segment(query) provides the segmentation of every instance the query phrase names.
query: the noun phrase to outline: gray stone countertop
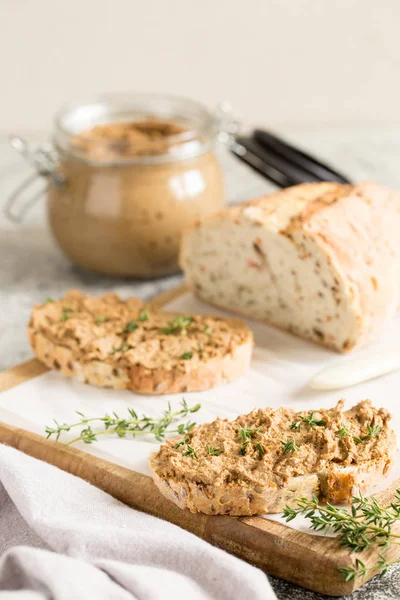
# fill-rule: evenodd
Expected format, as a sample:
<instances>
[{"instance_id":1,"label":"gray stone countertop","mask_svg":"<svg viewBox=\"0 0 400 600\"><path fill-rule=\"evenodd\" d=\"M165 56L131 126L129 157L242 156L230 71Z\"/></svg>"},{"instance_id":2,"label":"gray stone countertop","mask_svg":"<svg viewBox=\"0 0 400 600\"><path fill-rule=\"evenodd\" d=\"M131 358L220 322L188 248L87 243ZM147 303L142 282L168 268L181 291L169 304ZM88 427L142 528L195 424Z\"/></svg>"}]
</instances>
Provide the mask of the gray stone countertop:
<instances>
[{"instance_id":1,"label":"gray stone countertop","mask_svg":"<svg viewBox=\"0 0 400 600\"><path fill-rule=\"evenodd\" d=\"M180 275L156 281L140 282L100 277L80 270L67 260L53 241L45 220L44 201L39 201L26 216L22 224L16 225L8 222L1 209L10 193L31 171L9 147L5 138L0 139L0 370L6 369L30 358L31 353L26 336L26 325L32 306L47 297L59 297L68 290L77 288L90 294L100 294L112 290L124 297L134 295L144 298L149 298L179 283L181 279ZM392 128L352 129L342 127L326 129L281 131L290 140L331 163L351 177L356 182L370 179L389 186L400 188L400 125ZM225 174L228 198L233 204L273 190L273 186L226 152L221 150L220 155ZM352 596L351 600L388 600L400 598L400 567L392 569L384 579L375 578ZM271 579L279 600L316 600L324 597L276 579Z\"/></svg>"}]
</instances>

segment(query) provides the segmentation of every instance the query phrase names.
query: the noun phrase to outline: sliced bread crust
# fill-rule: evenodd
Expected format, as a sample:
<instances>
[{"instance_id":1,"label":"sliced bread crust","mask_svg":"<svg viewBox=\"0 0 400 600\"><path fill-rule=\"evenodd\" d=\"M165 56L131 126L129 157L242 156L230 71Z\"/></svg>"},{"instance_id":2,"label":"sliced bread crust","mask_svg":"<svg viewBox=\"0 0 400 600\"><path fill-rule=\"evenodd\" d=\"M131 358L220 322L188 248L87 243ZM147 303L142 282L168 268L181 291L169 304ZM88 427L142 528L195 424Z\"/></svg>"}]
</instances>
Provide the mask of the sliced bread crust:
<instances>
[{"instance_id":1,"label":"sliced bread crust","mask_svg":"<svg viewBox=\"0 0 400 600\"><path fill-rule=\"evenodd\" d=\"M255 411L232 422L217 420L213 423L199 426L183 438L169 441L150 457L149 463L153 478L161 493L182 509L209 514L225 514L237 516L282 512L287 505L295 508L297 499L303 497L310 499L315 495L323 502L340 503L349 501L358 491L365 492L386 475L396 449L395 433L388 426L390 415L383 409L374 409L369 401L364 401L349 411L343 413L343 401L335 409L296 413L288 409L268 409ZM295 442L295 451L285 449L283 443L289 438ZM368 424L379 434L368 437ZM300 423L299 429L290 428L293 423ZM310 418L320 424L309 425ZM189 446L196 454L186 452Z\"/></svg>"},{"instance_id":2,"label":"sliced bread crust","mask_svg":"<svg viewBox=\"0 0 400 600\"><path fill-rule=\"evenodd\" d=\"M400 203L398 194L372 183L352 186L332 183L302 184L230 209L206 219L191 229L183 239L180 260L187 282L199 297L219 307L261 320L344 353L377 337L400 303L400 245L398 233L400 226Z\"/></svg>"},{"instance_id":3,"label":"sliced bread crust","mask_svg":"<svg viewBox=\"0 0 400 600\"><path fill-rule=\"evenodd\" d=\"M66 375L93 385L117 389L127 389L146 394L159 394L201 391L238 378L245 372L250 363L253 345L253 338L245 323L235 318L225 320L217 317L209 317L178 315L155 309L134 298L124 302L113 293L99 299L84 296L77 292L71 292L58 302L51 302L35 307L28 328L29 339L36 356L49 368L59 370Z\"/></svg>"}]
</instances>

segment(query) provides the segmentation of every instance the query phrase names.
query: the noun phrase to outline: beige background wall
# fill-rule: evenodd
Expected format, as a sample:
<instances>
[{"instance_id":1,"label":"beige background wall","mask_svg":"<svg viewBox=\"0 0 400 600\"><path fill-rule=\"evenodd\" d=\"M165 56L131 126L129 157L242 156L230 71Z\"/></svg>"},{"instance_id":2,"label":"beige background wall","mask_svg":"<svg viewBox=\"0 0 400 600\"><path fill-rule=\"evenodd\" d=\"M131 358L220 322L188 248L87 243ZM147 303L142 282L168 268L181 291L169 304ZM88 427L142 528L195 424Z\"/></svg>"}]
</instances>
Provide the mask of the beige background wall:
<instances>
[{"instance_id":1,"label":"beige background wall","mask_svg":"<svg viewBox=\"0 0 400 600\"><path fill-rule=\"evenodd\" d=\"M53 112L66 101L90 97L97 92L122 91L165 91L200 99L212 106L221 99L228 99L246 121L295 126L329 124L385 124L400 121L400 0L6 0L0 0L0 132L17 131L39 131L49 128Z\"/></svg>"}]
</instances>

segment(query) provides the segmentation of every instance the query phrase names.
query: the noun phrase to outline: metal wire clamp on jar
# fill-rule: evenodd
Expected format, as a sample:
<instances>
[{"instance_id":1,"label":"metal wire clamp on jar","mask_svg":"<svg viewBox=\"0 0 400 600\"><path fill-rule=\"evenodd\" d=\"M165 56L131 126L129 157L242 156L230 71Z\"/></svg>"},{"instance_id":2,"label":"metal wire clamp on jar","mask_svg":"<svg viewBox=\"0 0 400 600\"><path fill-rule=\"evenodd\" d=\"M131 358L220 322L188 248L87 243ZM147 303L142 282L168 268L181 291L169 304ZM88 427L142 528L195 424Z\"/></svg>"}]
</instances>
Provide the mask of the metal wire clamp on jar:
<instances>
[{"instance_id":1,"label":"metal wire clamp on jar","mask_svg":"<svg viewBox=\"0 0 400 600\"><path fill-rule=\"evenodd\" d=\"M177 271L180 240L183 231L194 222L222 208L226 203L221 169L214 152L215 143L219 140L226 141L237 128L237 122L231 118L229 109L222 105L215 114L194 101L178 97L155 95L114 95L90 104L83 104L63 109L56 115L52 148L30 151L20 138L12 137L11 142L48 182L47 203L49 224L56 240L69 258L82 267L105 275L124 276L145 279L169 275ZM80 134L100 125L138 122L148 118L174 122L182 129L162 152L129 156L113 151L113 147L90 153L76 142ZM13 207L17 197L30 182L25 182L8 201L7 213L15 219Z\"/></svg>"}]
</instances>

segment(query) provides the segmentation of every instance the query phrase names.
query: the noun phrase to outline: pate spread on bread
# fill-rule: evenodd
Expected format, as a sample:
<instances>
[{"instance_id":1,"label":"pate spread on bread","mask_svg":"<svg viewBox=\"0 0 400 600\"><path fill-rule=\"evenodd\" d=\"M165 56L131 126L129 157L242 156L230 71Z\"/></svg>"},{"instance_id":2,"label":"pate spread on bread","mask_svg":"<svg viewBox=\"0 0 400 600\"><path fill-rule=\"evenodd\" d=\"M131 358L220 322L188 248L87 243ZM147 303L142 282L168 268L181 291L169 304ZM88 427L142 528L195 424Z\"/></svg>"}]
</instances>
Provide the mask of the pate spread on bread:
<instances>
[{"instance_id":1,"label":"pate spread on bread","mask_svg":"<svg viewBox=\"0 0 400 600\"><path fill-rule=\"evenodd\" d=\"M92 297L72 291L59 301L49 301L34 308L28 327L29 339L36 355L47 367L59 370L66 375L97 386L119 389L128 389L143 393L157 394L187 392L204 390L240 377L249 366L253 345L253 336L243 321L235 318L228 319L190 315L180 315L166 312L145 304L138 297L123 301L115 294L111 293L101 297Z\"/></svg>"},{"instance_id":2,"label":"pate spread on bread","mask_svg":"<svg viewBox=\"0 0 400 600\"><path fill-rule=\"evenodd\" d=\"M378 335L399 306L400 274L400 204L399 195L376 184L342 185L335 183L310 183L293 187L228 209L199 223L186 234L181 249L181 263L187 282L199 297L215 305L277 326L305 338L343 352L366 343Z\"/></svg>"},{"instance_id":3,"label":"pate spread on bread","mask_svg":"<svg viewBox=\"0 0 400 600\"><path fill-rule=\"evenodd\" d=\"M153 453L149 462L153 478L161 493L181 508L187 508L192 512L241 516L283 511L286 505L294 507L299 497L311 499L313 495L323 502L338 503L349 501L358 490L365 491L386 475L396 449L395 433L389 428L390 414L383 408L377 409L366 399L347 411L343 410L343 401L339 401L336 408L297 412L289 408L257 409L232 421L218 419L211 423L199 425L183 436L166 442L157 453Z\"/></svg>"}]
</instances>

